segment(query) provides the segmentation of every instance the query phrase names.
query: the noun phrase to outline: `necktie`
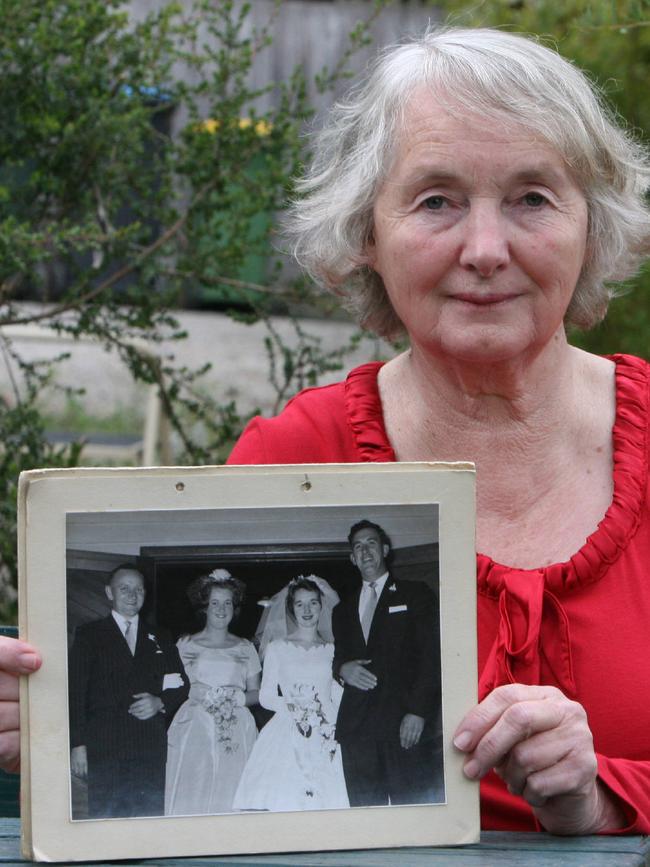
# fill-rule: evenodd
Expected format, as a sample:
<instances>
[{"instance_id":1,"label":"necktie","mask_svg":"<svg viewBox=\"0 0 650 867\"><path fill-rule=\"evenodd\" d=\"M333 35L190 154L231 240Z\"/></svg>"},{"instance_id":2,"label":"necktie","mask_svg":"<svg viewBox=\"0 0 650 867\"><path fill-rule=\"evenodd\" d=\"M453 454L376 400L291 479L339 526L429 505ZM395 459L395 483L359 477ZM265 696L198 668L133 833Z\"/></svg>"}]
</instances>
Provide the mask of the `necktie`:
<instances>
[{"instance_id":1,"label":"necktie","mask_svg":"<svg viewBox=\"0 0 650 867\"><path fill-rule=\"evenodd\" d=\"M361 624L364 638L367 643L371 625L378 599L376 584L378 582L374 581L367 584L367 599L361 620Z\"/></svg>"},{"instance_id":2,"label":"necktie","mask_svg":"<svg viewBox=\"0 0 650 867\"><path fill-rule=\"evenodd\" d=\"M135 653L136 639L137 638L136 633L131 620L127 620L124 635L132 655L136 654Z\"/></svg>"}]
</instances>

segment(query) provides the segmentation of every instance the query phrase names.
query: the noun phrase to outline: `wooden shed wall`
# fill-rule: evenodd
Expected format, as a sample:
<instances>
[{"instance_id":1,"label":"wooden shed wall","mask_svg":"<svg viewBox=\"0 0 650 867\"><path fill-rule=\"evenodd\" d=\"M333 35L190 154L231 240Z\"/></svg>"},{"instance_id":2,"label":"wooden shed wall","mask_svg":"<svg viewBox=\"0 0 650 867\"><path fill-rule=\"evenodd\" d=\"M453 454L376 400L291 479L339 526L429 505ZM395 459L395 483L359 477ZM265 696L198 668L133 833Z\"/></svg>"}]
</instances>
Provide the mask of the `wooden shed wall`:
<instances>
[{"instance_id":1,"label":"wooden shed wall","mask_svg":"<svg viewBox=\"0 0 650 867\"><path fill-rule=\"evenodd\" d=\"M262 86L271 81L287 80L297 65L303 68L308 81L313 81L315 75L325 67L331 69L336 66L349 44L348 34L359 21L368 19L373 9L373 0L284 0L272 28L273 44L259 53L256 59L251 81L253 87ZM373 44L357 52L350 63L350 69L356 71L364 67L380 46L393 43L411 34L419 32L430 22L437 22L441 15L435 7L421 0L408 0L408 2L396 2L384 9L372 25ZM274 0L253 0L251 12L246 22L249 31L262 28L272 14L275 6ZM133 18L140 18L164 4L167 0L132 0L131 7ZM320 97L312 87L311 93L312 105L321 110L348 85L342 81L334 92ZM273 105L273 93L260 100L259 111L265 111ZM236 0L235 6L241 6L244 0Z\"/></svg>"}]
</instances>

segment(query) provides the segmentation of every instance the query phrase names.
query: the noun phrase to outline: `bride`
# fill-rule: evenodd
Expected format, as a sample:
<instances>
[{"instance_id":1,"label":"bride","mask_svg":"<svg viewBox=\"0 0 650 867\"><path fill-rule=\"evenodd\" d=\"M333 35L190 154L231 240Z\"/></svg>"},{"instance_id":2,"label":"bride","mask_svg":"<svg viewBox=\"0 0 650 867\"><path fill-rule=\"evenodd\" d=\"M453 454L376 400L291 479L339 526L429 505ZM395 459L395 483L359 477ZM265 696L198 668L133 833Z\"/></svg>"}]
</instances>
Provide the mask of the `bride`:
<instances>
[{"instance_id":1,"label":"bride","mask_svg":"<svg viewBox=\"0 0 650 867\"><path fill-rule=\"evenodd\" d=\"M262 705L276 712L260 733L245 767L233 803L233 809L280 811L343 808L349 806L344 779L339 746L335 739L335 723L341 689L332 677L333 643L331 633L331 610L338 601L338 596L324 580L315 576L299 576L272 599L259 648L264 660L259 700ZM319 633L319 625L325 637Z\"/></svg>"}]
</instances>

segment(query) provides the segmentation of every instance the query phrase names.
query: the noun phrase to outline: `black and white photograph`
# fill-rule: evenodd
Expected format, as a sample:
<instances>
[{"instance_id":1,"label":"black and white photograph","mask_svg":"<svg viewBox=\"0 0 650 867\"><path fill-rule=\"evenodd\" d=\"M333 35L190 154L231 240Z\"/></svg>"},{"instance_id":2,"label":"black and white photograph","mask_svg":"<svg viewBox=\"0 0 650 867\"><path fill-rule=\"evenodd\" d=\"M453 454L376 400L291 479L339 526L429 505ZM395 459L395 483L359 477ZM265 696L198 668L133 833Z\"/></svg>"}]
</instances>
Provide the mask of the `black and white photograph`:
<instances>
[{"instance_id":1,"label":"black and white photograph","mask_svg":"<svg viewBox=\"0 0 650 867\"><path fill-rule=\"evenodd\" d=\"M441 745L441 691L438 589L438 506L433 504L362 507L335 507L73 514L67 516L67 579L72 819L214 814L253 810L304 810L445 802Z\"/></svg>"},{"instance_id":2,"label":"black and white photograph","mask_svg":"<svg viewBox=\"0 0 650 867\"><path fill-rule=\"evenodd\" d=\"M103 854L136 857L154 856L167 840L177 854L335 848L473 839L478 830L478 789L463 777L448 734L474 698L476 653L473 611L473 470L467 465L413 465L407 468L292 467L232 469L50 472L35 478L25 496L25 594L31 629L56 646L59 689L31 678L28 699L29 786L25 801L35 826L58 827L43 799L45 780L55 781L59 830L81 843L80 858L94 839ZM451 832L444 816L462 817Z\"/></svg>"}]
</instances>

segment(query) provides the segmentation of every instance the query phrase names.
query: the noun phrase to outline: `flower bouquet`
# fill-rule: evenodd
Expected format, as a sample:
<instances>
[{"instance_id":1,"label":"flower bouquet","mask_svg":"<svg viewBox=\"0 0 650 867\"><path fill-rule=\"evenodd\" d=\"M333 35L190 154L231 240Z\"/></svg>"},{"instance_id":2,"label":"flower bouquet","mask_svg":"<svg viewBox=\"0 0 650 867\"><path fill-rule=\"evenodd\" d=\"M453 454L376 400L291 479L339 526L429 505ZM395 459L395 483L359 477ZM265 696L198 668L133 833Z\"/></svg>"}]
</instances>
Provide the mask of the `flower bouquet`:
<instances>
[{"instance_id":1,"label":"flower bouquet","mask_svg":"<svg viewBox=\"0 0 650 867\"><path fill-rule=\"evenodd\" d=\"M237 713L236 709L238 705L235 694L235 688L222 686L208 688L201 702L204 709L212 716L218 735L218 742L223 748L225 753L233 753L238 749L239 743L233 743L233 730L237 723Z\"/></svg>"}]
</instances>

